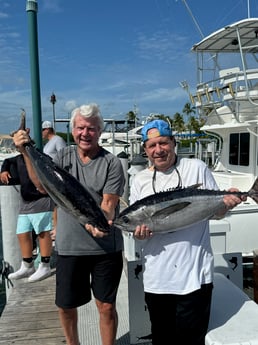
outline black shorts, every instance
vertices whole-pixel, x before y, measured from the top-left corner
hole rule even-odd
[[[65,309],[75,308],[88,303],[91,299],[91,289],[95,298],[102,302],[113,304],[116,300],[117,292],[122,272],[123,266],[122,252],[120,250],[119,252],[100,255],[80,256],[67,256],[57,255],[56,274],[56,300],[55,302],[58,307]]]

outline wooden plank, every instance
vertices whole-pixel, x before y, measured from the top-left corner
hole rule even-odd
[[[27,282],[27,278],[13,282],[15,286],[12,290],[4,310],[0,319],[0,345],[52,345],[65,344],[65,340],[58,316],[58,309],[55,304],[55,275],[53,270],[52,276],[39,282],[31,283]]]

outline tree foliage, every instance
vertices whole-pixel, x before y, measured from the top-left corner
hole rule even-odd
[[[176,132],[181,133],[184,131],[185,131],[185,125],[183,117],[180,113],[179,114],[178,112],[174,114],[173,121],[173,128]]]
[[[169,123],[172,128],[173,122],[173,121],[170,117],[163,114],[150,114],[147,118],[147,122],[151,121],[155,119],[160,119],[165,121]]]

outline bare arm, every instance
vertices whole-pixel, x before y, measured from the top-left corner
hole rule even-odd
[[[102,210],[103,210],[108,221],[113,221],[113,220],[115,217],[115,209],[117,205],[119,200],[119,196],[114,194],[103,194],[103,197],[102,202],[100,206]]]
[[[100,206],[105,215],[107,219],[109,224],[112,225],[114,217],[115,217],[115,209],[117,205],[119,200],[119,196],[118,195],[110,194],[103,194],[103,197],[102,202]],[[91,233],[94,237],[103,237],[107,235],[107,234],[102,231],[99,230],[93,226],[89,224],[86,224],[85,227],[87,231]]]
[[[54,209],[53,214],[53,227],[51,231],[50,232],[51,237],[52,241],[55,240],[56,236],[57,219],[57,205]]]

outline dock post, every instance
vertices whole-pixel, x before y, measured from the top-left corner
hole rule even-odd
[[[19,269],[21,262],[21,258],[20,249],[16,233],[16,227],[19,208],[20,192],[20,185],[0,185],[0,201],[1,209],[2,231],[3,255],[3,259],[10,264],[14,271]],[[6,299],[8,300],[10,293],[6,282]]]
[[[128,172],[127,174],[128,166],[128,156],[124,151],[120,153],[116,156],[119,158],[123,168],[125,179],[125,183],[123,196],[122,197],[124,201],[128,204],[128,198],[129,194],[128,187]]]

